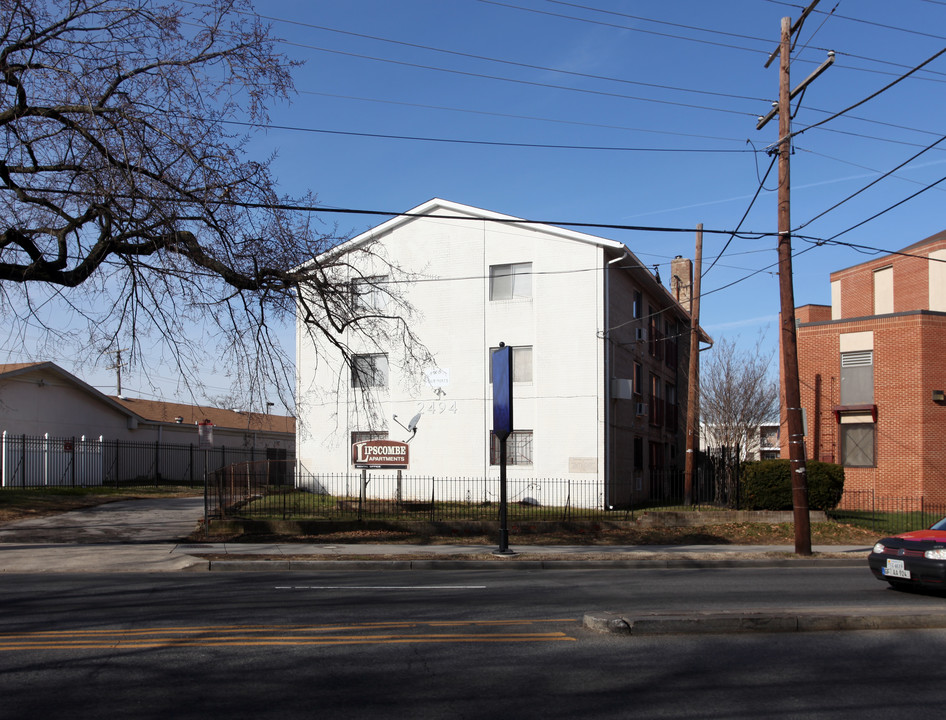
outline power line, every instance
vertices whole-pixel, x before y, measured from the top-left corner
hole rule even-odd
[[[701,139],[716,140],[728,142],[743,142],[742,138],[725,137],[692,133],[677,132],[666,130],[580,121],[536,116],[515,114],[428,104],[416,103],[359,96],[344,95],[307,90],[299,90],[300,94],[312,95],[347,100],[351,100],[416,108],[479,115],[509,119],[526,120],[603,129],[629,131]],[[905,127],[901,129],[911,129]]]
[[[764,98],[668,85],[574,71],[476,54],[393,39],[293,20],[260,14],[256,15],[263,19],[365,39],[464,58],[478,60],[534,70],[549,72],[587,79],[601,80],[651,88],[733,99],[749,100],[756,102],[764,101]],[[312,48],[326,52],[325,48]],[[394,62],[385,58],[383,62]],[[297,44],[282,40],[288,44]]]
[[[929,58],[885,86],[859,101],[836,113],[818,122],[808,126],[798,131],[792,132],[789,137],[795,137],[809,130],[820,126],[862,105],[878,96],[894,86],[942,55],[946,52],[946,46]]]
[[[866,185],[858,190],[797,227],[796,229],[801,229],[834,210],[843,204],[857,196],[910,163],[946,139],[946,134],[933,143]],[[925,188],[919,192],[922,192],[930,188]]]
[[[231,120],[218,120],[223,124],[311,133],[368,138],[402,140],[437,143],[502,147],[620,152],[690,153],[717,154],[742,154],[756,151],[743,149],[675,148],[658,148],[615,146],[595,146],[499,141],[475,140],[459,138],[447,138],[427,136],[416,136],[323,129],[273,124],[260,125],[256,123]]]
[[[658,99],[590,89],[565,86],[548,83],[518,79],[422,64],[338,50],[282,40],[283,44],[327,53],[408,67],[483,79],[543,88],[561,90],[586,94],[659,104],[731,114],[755,117],[753,113],[709,106]]]
[[[477,0],[483,3],[520,11],[527,12],[590,24],[691,42],[729,49],[734,49],[761,55],[768,56],[769,51],[679,35],[670,34],[628,25],[623,25],[531,8],[523,7],[496,0]],[[835,50],[837,54],[861,60],[894,66],[902,66],[898,63],[882,60],[875,57],[866,56]],[[837,67],[862,72],[878,74],[892,74],[878,70],[837,64]],[[726,35],[730,34],[723,31],[696,28],[704,32]],[[946,82],[937,78],[921,77],[924,81]],[[676,25],[665,21],[651,19],[647,21],[663,24]],[[812,61],[797,58],[796,62],[812,63]],[[926,71],[940,76],[945,74],[937,71]],[[826,51],[829,49],[815,47],[814,50]],[[680,27],[687,27],[681,25],[675,24]],[[791,7],[803,7],[795,5]]]

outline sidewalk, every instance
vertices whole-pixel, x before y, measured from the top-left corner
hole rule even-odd
[[[828,564],[833,565],[862,565],[869,548],[857,546],[816,546],[812,557],[796,557],[791,546],[534,546],[512,544],[513,555],[497,555],[495,546],[473,545],[305,544],[187,543],[6,543],[0,543],[0,573],[84,572],[275,571],[279,572],[373,569],[409,570],[514,568],[521,569],[560,569],[698,567],[731,567],[746,564],[761,566]]]

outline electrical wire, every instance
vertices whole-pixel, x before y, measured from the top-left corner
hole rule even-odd
[[[909,71],[868,96],[842,110],[835,113],[827,118],[806,127],[798,131],[793,132],[788,136],[791,138],[796,137],[811,129],[816,128],[829,122],[837,118],[875,98],[909,77],[929,63],[946,53],[946,47],[945,47]]]
[[[858,190],[797,227],[796,230],[802,229],[865,191],[883,180],[910,163],[946,139],[946,134],[933,143],[866,185]],[[929,188],[925,188],[919,192],[922,192]]]

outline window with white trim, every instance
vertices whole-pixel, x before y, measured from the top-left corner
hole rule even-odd
[[[386,280],[386,276],[371,276],[369,277],[362,277],[352,280],[350,284],[352,303],[353,308],[357,311],[374,310],[382,310],[387,303],[387,294],[382,285]]]
[[[512,353],[513,377],[513,383],[531,383],[533,380],[533,354],[531,346],[512,346]],[[492,356],[500,348],[490,348],[489,375],[489,381],[492,385]]]
[[[366,354],[352,356],[352,387],[359,388],[382,388],[388,386],[388,358],[386,354]]]
[[[841,352],[840,405],[874,404],[874,383],[873,350],[861,350],[852,352]]]
[[[532,298],[532,262],[496,265],[490,266],[490,301],[502,300],[523,299]]]

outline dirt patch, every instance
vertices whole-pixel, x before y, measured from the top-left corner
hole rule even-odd
[[[510,528],[510,542],[528,545],[794,545],[794,524],[735,523],[696,527],[669,527],[639,528],[596,525],[592,523],[586,526],[545,532],[530,532],[528,528]],[[246,534],[205,535],[198,533],[191,538],[195,541],[214,542],[286,543],[353,544],[361,543],[382,544],[445,545],[455,544],[492,546],[498,542],[495,534],[425,534],[406,528],[402,530],[350,530],[309,535]],[[877,540],[877,533],[840,523],[812,523],[812,545],[871,545]]]

